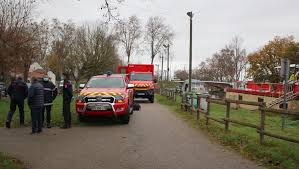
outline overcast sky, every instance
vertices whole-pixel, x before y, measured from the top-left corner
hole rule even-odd
[[[189,21],[186,12],[192,10],[195,14],[193,21],[193,67],[195,67],[202,61],[211,56],[217,51],[229,43],[233,36],[238,35],[244,39],[244,47],[248,53],[257,50],[263,45],[276,36],[283,36],[294,35],[297,41],[299,37],[299,0],[127,0],[119,6],[119,12],[122,17],[127,17],[133,15],[137,15],[141,20],[144,25],[150,16],[160,16],[165,18],[167,24],[172,28],[175,33],[174,43],[171,47],[171,55],[174,57],[171,65],[172,70],[180,68],[188,67],[189,33]],[[39,8],[39,17],[48,19],[55,18],[65,21],[70,19],[79,24],[89,22],[93,22],[103,19],[100,7],[104,0],[50,0],[44,2]],[[140,52],[132,58],[135,62],[146,63],[150,63],[150,58],[149,54]],[[158,55],[154,62],[159,63]]]

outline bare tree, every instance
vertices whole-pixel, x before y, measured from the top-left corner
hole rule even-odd
[[[117,9],[118,9],[116,4],[119,4],[125,1],[126,0],[104,0],[104,3],[102,4],[100,9],[105,11],[103,15],[103,16],[107,18],[107,22],[108,22],[113,19],[114,20],[118,20],[119,14],[117,11]]]
[[[135,16],[131,16],[128,20],[124,20],[120,21],[115,25],[116,33],[116,37],[125,50],[125,52],[127,56],[127,62],[129,65],[130,61],[130,58],[132,53],[137,49],[139,45],[138,46],[137,42],[141,35],[141,25],[139,19]]]
[[[38,23],[33,21],[33,16],[34,8],[37,2],[34,0],[3,0],[0,4],[0,57],[1,61],[0,66],[2,70],[6,73],[13,71],[15,74],[17,69],[23,71],[24,79],[27,79],[29,67],[31,64],[41,52],[42,48],[37,47],[41,45],[41,37],[43,25],[42,23]]]
[[[156,55],[160,52],[163,45],[167,43],[171,43],[174,34],[170,29],[168,25],[167,27],[164,23],[164,21],[161,17],[155,16],[157,17],[150,17],[146,25],[145,36],[145,41],[149,46],[149,50],[151,54],[151,64],[153,64],[154,59]]]
[[[179,79],[181,80],[185,80],[188,79],[189,73],[188,74],[187,70],[183,69],[184,70],[177,70],[174,72],[174,76]]]
[[[108,27],[102,23],[94,26],[86,25],[78,27],[74,23],[70,22],[66,23],[62,23],[55,19],[52,30],[54,39],[52,42],[50,55],[47,60],[50,68],[56,73],[61,75],[62,72],[67,72],[76,83],[77,85],[81,79],[87,79],[96,74],[100,74],[109,70],[116,70],[119,63],[119,59],[117,54],[115,37],[107,32],[109,32]]]
[[[242,47],[243,41],[241,37],[235,36],[232,40],[228,47],[231,51],[233,51],[231,56],[234,63],[233,62],[234,74],[234,80],[237,81],[239,80],[242,72],[245,68],[248,62],[247,56],[246,54],[246,50],[243,48]]]
[[[211,59],[208,59],[209,69],[210,67],[211,72],[214,76],[214,80],[223,82],[223,81],[227,82],[231,82],[234,78],[234,71],[233,64],[234,62],[232,58],[231,59],[232,51],[228,48],[223,48],[225,49],[221,49],[219,52],[215,53]]]

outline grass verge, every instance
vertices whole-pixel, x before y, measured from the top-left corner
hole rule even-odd
[[[11,157],[8,155],[0,152],[0,169],[25,169],[24,164],[20,161],[12,157]]]
[[[58,97],[54,100],[52,108],[52,125],[55,126],[59,126],[63,123],[62,106],[62,96],[56,96]],[[2,98],[0,101],[0,126],[4,126],[6,120],[7,114],[9,110],[10,103],[9,98]],[[75,101],[72,101],[71,106],[72,118],[72,122],[74,125],[78,125],[79,123],[77,119],[77,115],[75,111]],[[25,113],[25,123],[29,124],[31,123],[31,119],[30,112],[27,102],[27,100],[25,100],[25,109],[24,107]],[[18,109],[13,116],[12,127],[19,127],[19,114]]]
[[[202,116],[200,121],[196,120],[195,115],[185,112],[180,109],[180,99],[175,103],[160,95],[156,95],[157,102],[167,106],[179,117],[195,128],[205,132],[211,139],[225,146],[228,146],[239,152],[245,157],[256,161],[263,164],[267,167],[273,169],[299,169],[299,145],[297,144],[275,139],[266,136],[264,145],[259,145],[258,135],[256,130],[238,125],[231,124],[229,133],[225,133],[223,124],[217,123],[210,120],[208,128],[205,125],[205,120]],[[299,124],[291,120],[287,120],[287,127],[282,131],[280,128],[280,116],[266,116],[266,130],[276,134],[282,134],[298,138],[299,134]],[[243,109],[231,110],[231,118],[255,124],[259,123],[259,115],[258,113]],[[220,105],[212,104],[211,107],[211,116],[220,118],[225,116],[225,107]]]

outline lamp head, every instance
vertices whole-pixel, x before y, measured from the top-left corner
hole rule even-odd
[[[187,12],[187,14],[191,19],[193,17],[193,13],[191,12]]]

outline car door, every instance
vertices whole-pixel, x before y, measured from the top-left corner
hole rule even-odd
[[[134,97],[134,93],[133,89],[126,89],[127,95],[128,93],[129,105],[132,105],[133,103]],[[125,79],[126,87],[129,83],[129,81],[127,77]]]

